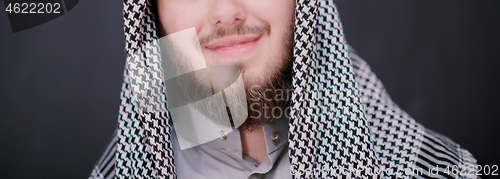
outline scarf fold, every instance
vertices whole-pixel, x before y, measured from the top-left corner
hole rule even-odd
[[[289,152],[291,168],[298,170],[292,172],[296,178],[324,178],[339,177],[333,172],[327,170],[334,168],[354,170],[355,169],[362,169],[355,172],[347,172],[345,176],[349,178],[355,177],[368,178],[378,177],[370,175],[368,171],[373,171],[378,164],[370,137],[370,133],[360,99],[360,95],[352,68],[338,13],[332,1],[307,1],[299,0],[296,5],[296,23],[293,70],[294,74],[289,137]]]

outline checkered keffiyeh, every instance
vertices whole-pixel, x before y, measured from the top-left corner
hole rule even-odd
[[[318,0],[314,1],[296,0],[293,75],[293,88],[289,126],[289,157],[294,178],[471,178],[476,176],[466,175],[468,171],[457,174],[441,172],[437,175],[428,175],[429,168],[437,166],[444,169],[448,166],[461,166],[476,165],[476,161],[470,153],[446,137],[425,128],[397,106],[390,98],[382,84],[368,66],[346,42],[337,9],[332,0]],[[154,13],[154,4],[146,0],[124,0],[124,27],[126,40],[127,64],[125,69],[117,131],[105,153],[93,170],[90,178],[176,178],[174,157],[170,136],[172,122],[168,111],[167,98],[164,89]],[[344,169],[344,173],[327,171],[334,169]],[[409,169],[414,172],[404,172]]]

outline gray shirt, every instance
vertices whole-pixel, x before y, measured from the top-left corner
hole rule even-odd
[[[289,157],[288,156],[288,122],[287,118],[280,118],[275,124],[262,126],[264,132],[268,158],[260,164],[248,157],[243,155],[240,134],[238,130],[234,130],[221,138],[213,140],[204,144],[183,150],[180,149],[175,131],[172,134],[172,138],[177,177],[180,179],[195,179],[202,178],[225,179],[246,178],[253,179],[260,178],[287,179],[291,178]]]

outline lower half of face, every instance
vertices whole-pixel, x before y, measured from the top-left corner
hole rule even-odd
[[[238,0],[216,1],[201,1],[163,0],[158,2],[158,7],[161,23],[167,34],[176,32],[195,27],[197,32],[206,65],[210,69],[210,65],[229,65],[237,67],[242,75],[247,95],[248,106],[274,106],[283,107],[287,105],[288,99],[280,102],[258,99],[265,96],[270,100],[276,91],[289,91],[291,80],[291,67],[293,52],[294,12],[294,0]],[[249,120],[242,128],[246,128],[270,119],[262,119],[252,118],[252,111],[262,111],[262,109],[249,110]],[[232,91],[226,91],[227,101],[232,99]],[[251,105],[258,102],[260,105]],[[210,111],[209,108],[203,111]]]

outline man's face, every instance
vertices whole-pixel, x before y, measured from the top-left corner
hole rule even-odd
[[[249,130],[264,123],[272,123],[275,118],[264,117],[271,116],[268,109],[280,108],[284,111],[289,103],[288,99],[270,101],[266,99],[274,99],[275,92],[289,89],[291,81],[291,64],[293,40],[294,16],[294,0],[157,0],[158,12],[163,29],[167,35],[194,27],[197,33],[205,62],[210,72],[210,65],[230,65],[239,68],[246,91],[248,106],[252,106],[248,111],[248,117],[244,124],[240,126],[239,130]],[[207,111],[206,116],[216,115],[209,118],[215,119],[226,113],[216,113],[209,103],[195,106],[199,111]],[[237,92],[229,89],[225,94],[227,102],[235,104],[239,102]]]
[[[291,47],[293,35],[294,5],[294,0],[157,0],[159,15],[163,28],[167,34],[166,35],[193,27],[196,29],[207,67],[211,65],[230,65],[238,67],[242,73],[246,88],[250,88],[253,85],[258,85],[265,86],[283,67],[286,61],[291,55]]]

